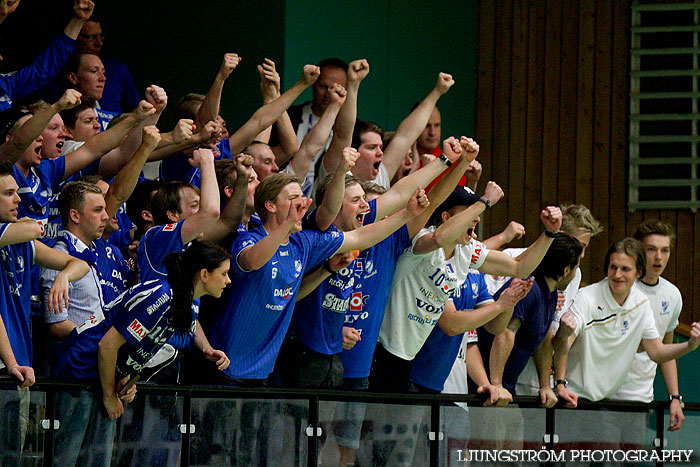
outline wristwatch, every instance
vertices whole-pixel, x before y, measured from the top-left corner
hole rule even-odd
[[[555,388],[560,384],[564,385],[564,387],[567,387],[568,383],[568,380],[566,379],[555,380],[554,386]]]
[[[685,408],[685,404],[684,404],[682,395],[669,395],[669,402],[671,402],[675,399],[677,399],[680,403],[681,410]]]
[[[487,198],[485,196],[481,196],[478,201],[482,202],[485,205],[486,209],[490,209],[491,207],[491,201]]]
[[[448,167],[451,167],[453,163],[443,154],[442,154],[437,158],[441,161]]]

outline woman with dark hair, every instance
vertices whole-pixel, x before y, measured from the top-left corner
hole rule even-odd
[[[105,406],[111,418],[116,418],[123,413],[123,407],[116,393],[115,370],[123,379],[135,375],[174,333],[195,333],[196,322],[193,318],[192,301],[204,295],[219,297],[226,285],[230,283],[228,272],[230,261],[228,253],[222,247],[203,241],[196,241],[183,253],[172,253],[166,259],[167,279],[154,280],[138,284],[125,292],[75,329],[63,343],[58,364],[54,372],[55,376],[76,379],[99,379],[103,389]],[[211,349],[206,337],[195,337],[195,342],[209,360],[215,361],[220,369],[227,368],[229,360],[223,352]],[[131,392],[131,397],[123,396],[122,400],[133,399]],[[125,343],[128,348],[119,350]]]

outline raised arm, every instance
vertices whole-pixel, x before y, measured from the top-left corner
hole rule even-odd
[[[345,89],[338,83],[334,83],[329,90],[331,102],[326,108],[317,124],[310,130],[304,138],[298,151],[293,155],[290,163],[294,171],[302,180],[306,175],[316,154],[323,148],[330,134],[337,115],[345,101],[347,93]]]
[[[524,236],[525,234],[525,230],[524,226],[512,220],[503,231],[481,242],[490,250],[496,250],[509,243]]]
[[[299,290],[296,295],[295,301],[298,302],[310,294],[314,290],[326,279],[330,277],[332,273],[335,273],[350,265],[354,259],[351,252],[345,252],[347,253],[337,254],[325,261],[324,265],[305,275],[302,281]]]
[[[346,173],[353,167],[359,156],[359,152],[353,148],[347,147],[343,152],[343,163],[339,165],[327,187],[321,204],[318,208],[316,215],[316,222],[318,229],[325,231],[333,222],[341,210],[344,197]]]
[[[400,165],[403,158],[424,129],[437,102],[441,96],[447,92],[454,83],[452,76],[445,73],[440,73],[435,86],[421,103],[411,112],[407,118],[403,120],[397,129],[396,133],[389,146],[384,153],[383,162],[391,179]]]
[[[286,214],[284,220],[275,227],[269,229],[268,233],[269,234],[253,245],[242,250],[237,257],[238,264],[243,269],[249,271],[260,269],[273,257],[279,246],[288,240],[289,236],[294,230],[296,225],[302,220],[310,205],[312,200],[305,197],[292,199],[289,206],[289,210]]]
[[[190,242],[198,237],[202,232],[206,232],[216,221],[219,217],[220,211],[220,200],[219,193],[214,166],[214,156],[211,150],[207,149],[198,149],[194,151],[193,156],[190,162],[193,166],[200,169],[201,178],[200,199],[199,211],[185,219],[181,229],[181,233],[183,244]]]
[[[560,229],[562,220],[562,214],[560,209],[554,206],[550,206],[541,211],[540,217],[545,229],[545,233],[541,234],[539,238],[522,253],[518,256],[513,258],[506,254],[497,250],[490,250],[482,267],[478,268],[483,272],[487,274],[524,278],[530,275],[541,261]]]
[[[219,242],[238,228],[242,219],[244,213],[247,193],[248,181],[252,171],[253,157],[247,154],[241,153],[235,157],[236,180],[233,188],[232,194],[228,200],[218,220],[208,229],[204,233],[204,238],[215,243]]]
[[[385,193],[377,199],[378,218],[394,212],[404,205],[418,186],[426,186],[445,170],[446,164],[450,166],[458,161],[461,156],[468,164],[478,156],[479,147],[474,140],[461,136],[459,143],[461,150],[455,147],[454,138],[443,141],[444,155],[448,161],[436,159],[421,169],[403,178],[396,183]],[[464,162],[456,169],[461,175],[464,170]],[[449,185],[445,184],[442,189],[446,189]],[[449,180],[455,179],[451,176]]]
[[[92,0],[75,0],[73,8],[73,16],[64,30],[64,33],[73,40],[77,40],[79,34],[84,24],[91,16],[95,5]]]
[[[286,163],[299,148],[295,130],[288,114],[285,110],[282,115],[276,122],[277,133],[279,140],[279,145],[273,148],[278,166]],[[279,74],[276,70],[275,62],[266,58],[262,64],[257,67],[261,79],[260,83],[261,93],[263,97],[263,105],[271,102],[281,95],[281,79]],[[255,137],[255,140],[268,143],[272,129],[271,125]]]
[[[319,67],[312,65],[305,65],[303,71],[302,78],[277,99],[260,107],[245,124],[229,137],[230,148],[232,153],[237,153],[242,151],[249,143],[253,141],[254,137],[277,120],[303,91],[309,86],[314,83],[320,74]]]
[[[399,228],[413,217],[418,216],[428,207],[430,203],[423,189],[418,188],[406,207],[400,211],[389,217],[349,232],[345,232],[345,239],[338,253],[347,252],[353,250],[363,250],[377,244]]]
[[[151,152],[158,144],[160,140],[160,134],[158,130],[155,126],[148,126],[143,129],[142,142],[132,158],[127,163],[119,172],[105,195],[105,199],[106,205],[105,209],[110,218],[114,217],[119,209],[126,201],[133,191],[138,181],[140,173]]]
[[[354,61],[349,64],[348,69],[346,86],[347,94],[346,100],[337,117],[332,140],[322,162],[327,173],[333,173],[337,167],[341,162],[343,149],[352,145],[352,137],[357,114],[357,98],[361,81],[369,74],[369,63],[364,59]]]
[[[58,101],[44,109],[39,110],[20,127],[10,140],[3,143],[0,147],[0,161],[15,163],[36,138],[38,138],[56,113],[75,107],[81,102],[81,93],[73,89],[67,89]]]
[[[141,101],[138,108],[124,119],[112,127],[91,138],[83,145],[65,156],[65,169],[64,180],[86,167],[91,163],[113,149],[120,145],[131,129],[150,115],[155,114],[155,109],[152,105],[145,101]]]
[[[234,53],[226,53],[220,68],[196,115],[195,122],[197,126],[202,127],[208,122],[216,120],[220,110],[220,104],[224,83],[243,58]]]

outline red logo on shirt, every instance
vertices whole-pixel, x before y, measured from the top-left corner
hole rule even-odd
[[[148,331],[137,319],[135,319],[127,328],[130,334],[139,341],[140,341],[147,335]]]
[[[472,264],[476,264],[478,261],[481,254],[482,250],[480,246],[476,246],[474,250],[474,252],[471,258],[471,262]]]
[[[164,226],[163,231],[174,231],[177,225],[178,224],[172,223]]]
[[[350,311],[362,311],[363,307],[367,300],[368,296],[363,296],[361,292],[356,292],[352,294],[350,301]]]

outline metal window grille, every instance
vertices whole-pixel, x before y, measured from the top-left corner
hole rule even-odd
[[[629,195],[629,210],[687,208],[695,212],[700,204],[698,193],[700,183],[698,179],[698,145],[700,141],[698,130],[700,87],[700,71],[698,56],[700,52],[700,1],[677,3],[648,2],[635,0],[632,5],[631,40],[630,146]]]

